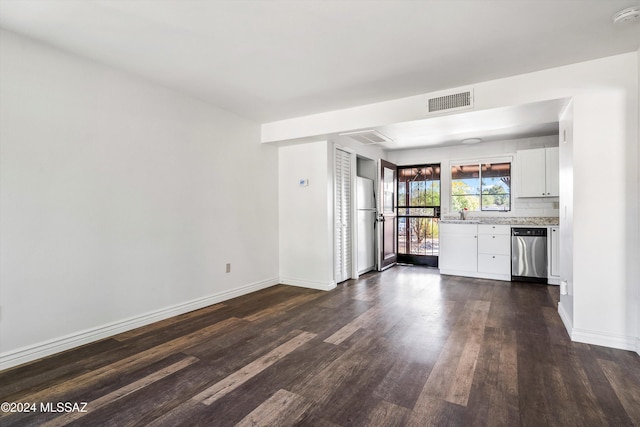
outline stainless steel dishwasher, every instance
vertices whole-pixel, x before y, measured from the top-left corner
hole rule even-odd
[[[516,228],[512,228],[511,247],[512,266],[511,269],[512,280],[517,281],[530,281],[543,283],[547,283],[547,228]]]

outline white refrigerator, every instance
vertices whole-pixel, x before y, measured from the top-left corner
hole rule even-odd
[[[375,269],[375,231],[377,210],[376,212],[374,185],[373,180],[361,177],[357,177],[357,186],[356,190],[357,210],[357,270],[359,275]]]

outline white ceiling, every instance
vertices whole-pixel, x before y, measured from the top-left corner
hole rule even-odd
[[[265,0],[0,0],[0,27],[22,34],[50,45],[125,70],[262,123],[435,91],[635,50],[640,46],[640,23],[614,27],[611,15],[626,7],[640,5],[640,0],[426,0],[422,1],[312,0],[287,1]]]

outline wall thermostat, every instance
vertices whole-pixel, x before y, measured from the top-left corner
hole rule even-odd
[[[302,187],[307,187],[309,184],[309,180],[307,179],[299,179],[299,186]]]

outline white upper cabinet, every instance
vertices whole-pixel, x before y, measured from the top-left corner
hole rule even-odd
[[[545,165],[546,167],[545,172],[547,196],[552,197],[559,197],[559,148],[557,147],[545,148]]]
[[[559,197],[559,148],[557,147],[535,149],[517,151],[518,183],[518,197]]]

